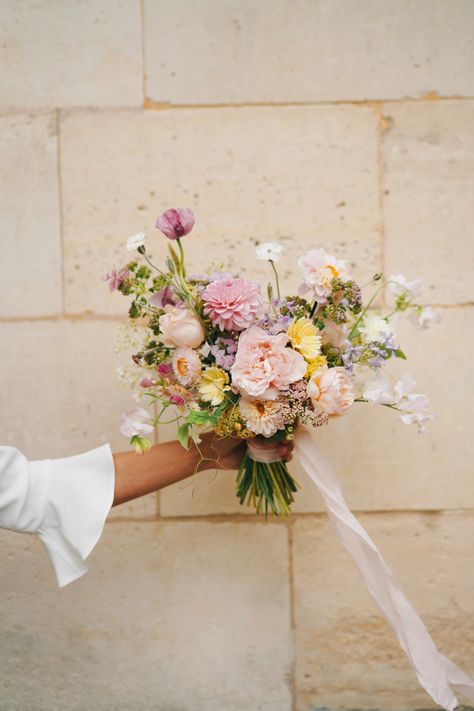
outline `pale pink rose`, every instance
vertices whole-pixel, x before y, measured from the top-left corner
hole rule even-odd
[[[315,409],[322,409],[329,415],[339,416],[345,414],[346,410],[354,403],[354,387],[351,379],[343,367],[336,367],[330,368],[324,367],[314,373],[307,385],[307,394],[311,399]]]
[[[303,278],[303,283],[300,287],[299,292],[303,294],[310,290],[313,291],[314,300],[323,305],[327,303],[327,297],[331,294],[332,288],[331,283],[334,278],[339,278],[346,279],[348,276],[345,262],[328,253],[323,248],[310,251],[300,258],[298,262]]]
[[[172,240],[176,240],[188,234],[192,229],[195,223],[195,218],[191,209],[187,208],[173,208],[165,211],[155,222],[155,227],[163,233],[167,237]]]
[[[198,348],[204,340],[205,336],[204,330],[200,321],[190,310],[177,308],[168,304],[165,308],[165,313],[159,318],[159,322],[161,331],[161,339],[164,345],[168,347],[179,346],[187,346],[191,348]]]
[[[233,385],[240,393],[252,398],[256,398],[264,400],[275,400],[278,396],[279,390],[286,389],[288,385],[302,378],[306,371],[306,363],[301,354],[287,346],[288,340],[288,334],[270,335],[258,326],[252,326],[241,334],[235,361],[231,369],[232,381]]]
[[[224,332],[233,330],[242,331],[249,327],[255,320],[262,305],[262,301],[258,284],[241,278],[230,278],[212,281],[203,292],[204,312],[211,317],[212,324]]]

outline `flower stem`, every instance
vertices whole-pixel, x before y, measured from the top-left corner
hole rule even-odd
[[[273,260],[269,260],[274,273],[276,282],[277,294],[279,300],[281,299],[279,282],[278,273]]]
[[[365,307],[357,320],[353,326],[348,336],[348,339],[351,340],[357,327],[363,318],[377,296],[385,287],[385,284],[382,284],[375,292]]]

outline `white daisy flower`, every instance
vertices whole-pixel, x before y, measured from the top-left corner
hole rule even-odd
[[[174,373],[179,383],[183,386],[188,386],[196,383],[199,379],[202,367],[199,356],[196,351],[188,347],[185,346],[177,348],[172,359],[172,365]]]

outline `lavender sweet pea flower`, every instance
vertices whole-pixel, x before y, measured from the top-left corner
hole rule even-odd
[[[175,306],[177,303],[177,299],[172,289],[168,286],[167,286],[153,293],[149,300],[149,305],[159,308],[163,308],[167,305],[171,305]]]
[[[138,407],[123,414],[120,423],[120,432],[126,437],[140,436],[144,434],[150,434],[153,430],[153,426],[146,423],[146,419],[150,421],[151,417],[147,411],[142,408]]]
[[[172,240],[178,239],[188,234],[192,229],[195,223],[195,218],[191,209],[187,208],[173,208],[165,211],[155,222],[155,227],[163,233],[168,238]]]

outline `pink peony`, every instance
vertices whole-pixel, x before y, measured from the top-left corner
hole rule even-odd
[[[336,367],[330,368],[324,367],[314,373],[307,385],[307,393],[316,409],[321,409],[329,415],[343,415],[348,408],[354,403],[354,390],[352,381],[346,371],[343,367]]]
[[[262,305],[262,301],[258,284],[241,278],[230,278],[212,281],[203,292],[204,312],[210,316],[212,323],[222,331],[242,331],[248,328],[254,321]]]
[[[288,334],[270,335],[259,327],[253,326],[241,334],[235,361],[231,371],[233,385],[243,394],[251,398],[258,398],[264,400],[275,400],[278,396],[279,390],[287,389],[290,384],[302,378],[306,371],[306,363],[301,354],[287,346],[288,340]]]
[[[163,233],[167,237],[172,240],[176,240],[188,234],[192,229],[195,223],[195,218],[191,209],[187,208],[173,208],[165,211],[155,222],[155,227]]]

